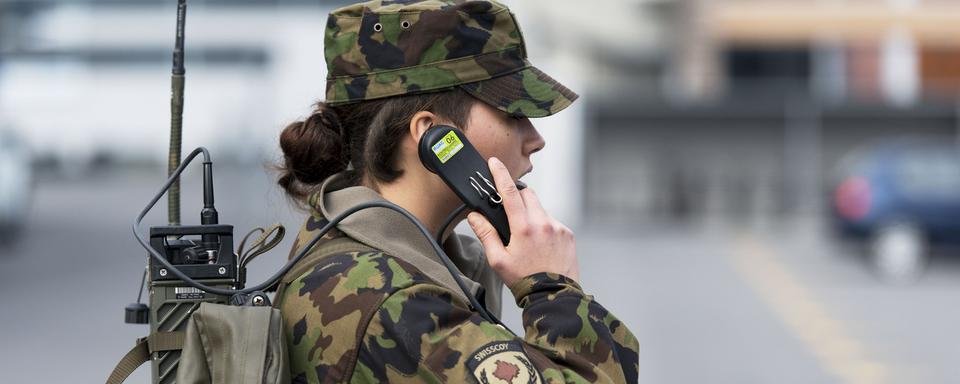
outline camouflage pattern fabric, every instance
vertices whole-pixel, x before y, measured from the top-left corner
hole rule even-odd
[[[278,295],[277,305],[283,313],[291,365],[291,377],[295,383],[451,382],[456,383],[635,383],[638,376],[638,342],[624,324],[580,288],[577,283],[560,275],[543,273],[528,276],[510,288],[523,312],[525,338],[520,338],[469,310],[467,304],[404,261],[377,251],[361,252],[340,252],[324,255],[309,269],[293,279]],[[303,244],[326,222],[312,215],[298,237],[297,244]],[[327,234],[326,241],[345,238],[342,233]]]
[[[408,94],[447,90],[459,86],[487,104],[516,117],[543,117],[558,112],[571,104],[579,96],[536,68],[529,63],[522,34],[514,16],[507,7],[494,1],[437,0],[413,1],[374,0],[337,9],[329,15],[325,33],[325,55],[328,71],[326,95],[327,103],[334,105]]]

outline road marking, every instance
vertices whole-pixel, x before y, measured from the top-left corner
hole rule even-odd
[[[870,357],[864,345],[848,333],[850,327],[831,315],[827,309],[777,258],[775,251],[753,236],[745,235],[738,239],[732,257],[737,270],[744,276],[751,287],[778,316],[793,334],[798,337],[805,347],[811,351],[820,365],[827,372],[836,376],[842,383],[853,384],[878,384],[890,382],[890,371],[885,365]]]

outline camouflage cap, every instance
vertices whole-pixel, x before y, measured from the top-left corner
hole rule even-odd
[[[325,33],[325,55],[328,71],[326,94],[327,104],[336,105],[408,94],[442,91],[460,87],[475,97],[500,110],[517,117],[543,117],[558,112],[572,103],[579,96],[530,64],[521,32],[514,16],[507,7],[494,1],[436,0],[374,0],[337,9],[330,14]]]

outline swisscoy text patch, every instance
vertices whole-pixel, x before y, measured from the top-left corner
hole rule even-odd
[[[542,383],[539,373],[524,352],[518,341],[499,341],[487,344],[477,350],[470,355],[467,366],[481,384],[525,384]]]

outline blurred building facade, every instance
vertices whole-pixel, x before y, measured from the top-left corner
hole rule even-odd
[[[66,165],[88,163],[104,156],[137,161],[153,161],[164,158],[169,124],[171,59],[175,33],[176,1],[79,0],[75,1],[2,1],[0,10],[0,122],[22,132],[40,158],[50,158]],[[184,147],[206,144],[223,158],[257,159],[276,148],[276,138],[283,125],[310,112],[312,103],[323,95],[325,72],[322,47],[324,20],[329,9],[347,2],[326,2],[295,0],[258,1],[190,0],[186,20],[186,105],[184,115]]]
[[[659,26],[660,45],[623,63],[606,57],[602,86],[591,89],[591,106],[587,126],[594,139],[587,148],[585,207],[594,217],[624,221],[673,221],[683,223],[765,222],[819,214],[828,202],[829,175],[840,157],[855,147],[884,138],[927,135],[956,142],[960,126],[956,104],[960,80],[960,3],[952,1],[873,0],[677,0],[634,2],[661,22]]]

